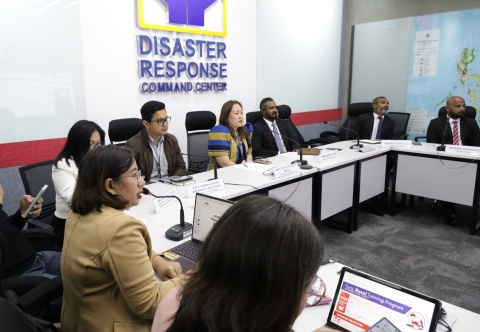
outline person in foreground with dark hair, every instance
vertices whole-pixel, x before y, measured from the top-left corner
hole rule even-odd
[[[231,166],[247,161],[252,161],[252,144],[251,142],[253,130],[253,126],[249,123],[244,124],[243,107],[239,101],[231,100],[224,103],[221,109],[219,120],[219,124],[211,129],[208,136],[208,153],[210,157],[208,170],[212,170],[216,168]]]
[[[94,148],[104,144],[105,142],[105,132],[94,122],[86,120],[80,120],[73,125],[69,131],[65,145],[60,153],[55,159],[52,169],[52,179],[55,187],[56,197],[55,212],[52,221],[52,226],[55,232],[55,240],[56,244],[60,249],[63,245],[64,230],[66,218],[70,210],[70,202],[76,185],[78,172],[78,166],[85,155]]]
[[[154,269],[165,279],[177,278],[181,272],[180,264],[166,261],[153,251],[150,236],[144,223],[122,212],[127,209],[138,204],[144,181],[140,175],[134,157],[134,152],[130,149],[112,145],[97,147],[89,153],[80,164],[77,185],[72,198],[71,211],[67,217],[61,263],[64,293],[61,323],[62,331],[149,331],[156,308],[163,297],[170,289],[183,283],[179,278],[158,283],[155,277]]]
[[[169,125],[171,118],[167,113],[164,103],[156,101],[149,101],[143,105],[140,111],[145,128],[127,141],[125,147],[131,148],[135,153],[135,158],[138,165],[147,182],[158,182],[162,177],[175,176],[182,176],[186,174],[186,166],[176,137],[168,132]]]
[[[35,219],[41,214],[43,198],[40,198],[29,213],[26,219],[22,219],[22,214],[26,211],[33,199],[31,195],[25,195],[21,198],[19,209],[12,215],[8,217],[4,211],[2,205],[4,193],[2,185],[0,183],[0,234],[3,238],[4,247],[5,252],[2,252],[3,266],[3,277],[7,278],[21,276],[41,276],[51,279],[60,275],[60,253],[53,251],[41,251],[37,252],[33,246],[31,245],[22,232],[23,227],[29,218]]]
[[[324,253],[324,245],[321,237],[316,228],[293,208],[275,199],[265,196],[249,196],[237,202],[224,213],[208,236],[201,251],[196,269],[192,271],[184,286],[175,288],[167,294],[160,304],[155,315],[152,331],[176,331],[187,332],[210,331],[257,332],[268,331],[285,332],[290,331],[294,322],[306,305],[309,296],[320,297],[313,287]],[[331,331],[328,329],[322,328],[316,331]]]

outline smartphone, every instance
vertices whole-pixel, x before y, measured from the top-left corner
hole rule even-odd
[[[268,160],[263,158],[259,158],[252,161],[255,163],[266,164],[271,164],[271,161]]]
[[[412,141],[412,144],[415,145],[422,145],[421,142],[416,141]]]
[[[193,177],[192,176],[188,176],[187,175],[183,176],[173,177],[169,179],[172,182],[182,182],[187,181],[193,179]]]
[[[26,219],[29,213],[38,200],[42,197],[43,193],[45,192],[48,187],[48,185],[44,185],[36,196],[31,203],[27,209],[23,215],[22,213],[21,217],[24,219]]]
[[[326,150],[333,150],[342,151],[342,149],[340,148],[326,148]]]
[[[385,317],[379,321],[372,326],[367,332],[401,332],[401,330],[399,329],[391,322]]]

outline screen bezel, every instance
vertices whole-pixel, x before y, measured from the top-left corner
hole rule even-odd
[[[345,273],[348,272],[378,283],[383,285],[403,292],[407,294],[415,296],[434,304],[434,311],[432,317],[432,322],[428,331],[429,332],[435,332],[438,320],[441,316],[441,312],[442,304],[440,300],[434,298],[396,284],[394,284],[388,281],[348,267],[343,267],[340,273],[340,277],[336,288],[335,295],[331,303],[331,305],[327,320],[327,326],[334,328],[340,331],[350,332],[348,330],[332,322],[332,318],[340,291],[344,277]]]

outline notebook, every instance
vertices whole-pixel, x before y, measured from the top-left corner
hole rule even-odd
[[[234,204],[234,202],[199,193],[197,193],[195,199],[194,214],[192,226],[192,235],[191,239],[181,244],[166,251],[161,254],[166,260],[172,261],[176,261],[180,263],[184,272],[188,271],[195,266],[201,243],[203,243],[214,225],[228,208]]]
[[[367,331],[378,322],[385,318],[401,331],[428,331],[435,332],[438,320],[441,315],[441,302],[431,297],[350,268],[344,267],[341,271],[340,277],[328,317],[326,326],[343,331]]]

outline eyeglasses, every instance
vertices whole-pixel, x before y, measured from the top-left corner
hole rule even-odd
[[[101,141],[97,142],[90,141],[90,150],[91,150],[102,145],[102,142]]]
[[[307,301],[307,306],[314,306],[318,304],[325,295],[326,293],[326,286],[323,280],[318,276],[317,275],[315,281],[312,286],[308,288],[307,292],[308,296]]]
[[[133,178],[137,178],[138,183],[139,182],[143,181],[144,177],[144,176],[141,175],[141,171],[139,169],[138,173],[130,175],[126,175],[114,178],[111,179],[116,180],[122,178],[127,178],[131,177]]]
[[[171,119],[170,115],[169,117],[168,115],[167,117],[163,119],[153,120],[149,122],[156,122],[159,126],[163,126],[166,123],[170,123]]]

